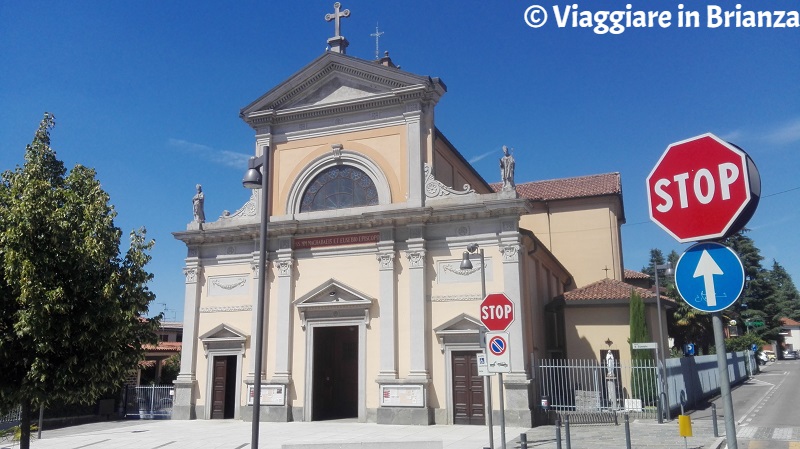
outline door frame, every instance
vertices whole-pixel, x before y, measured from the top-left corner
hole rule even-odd
[[[446,384],[447,424],[454,425],[454,403],[453,390],[454,384],[453,377],[453,363],[452,365],[453,352],[474,352],[479,353],[483,351],[479,343],[444,343],[444,352],[446,368]],[[486,416],[485,423],[488,423],[488,414],[493,412],[488,408],[488,395],[492,393],[488,389],[484,387],[484,406]]]
[[[357,319],[340,319],[308,320],[306,331],[306,364],[304,386],[305,391],[304,402],[303,421],[310,422],[313,416],[313,408],[314,338],[315,329],[319,327],[342,327],[355,326],[358,330],[358,359],[357,363],[358,377],[358,422],[366,422],[366,393],[365,389],[366,371],[366,324],[363,318]]]
[[[206,405],[204,412],[204,419],[210,420],[213,407],[213,382],[214,358],[219,357],[236,356],[236,372],[235,389],[234,414],[233,419],[240,419],[241,400],[242,388],[242,352],[237,350],[217,350],[209,349],[207,358],[208,362],[207,367],[206,398]]]

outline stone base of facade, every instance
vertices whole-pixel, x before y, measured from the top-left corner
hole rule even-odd
[[[196,381],[176,381],[174,384],[174,400],[171,419],[176,420],[190,420],[197,419],[197,416],[194,404],[192,398],[192,392],[195,387]]]
[[[294,416],[297,408],[294,408],[290,406],[261,406],[260,409],[259,422],[288,422],[295,421]],[[253,406],[240,406],[240,419],[247,422],[252,422],[253,418]],[[302,408],[300,408],[300,415],[302,418]]]
[[[429,407],[418,408],[400,407],[381,407],[377,409],[376,423],[381,424],[410,425],[430,425],[434,423],[434,410]]]

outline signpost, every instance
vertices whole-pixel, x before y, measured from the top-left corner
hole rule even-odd
[[[741,230],[755,212],[761,193],[760,175],[752,159],[740,148],[709,133],[669,145],[646,179],[649,213],[652,220],[681,243],[725,238]],[[737,449],[736,433],[722,323],[720,312],[737,300],[744,286],[744,269],[738,257],[731,249],[717,243],[706,242],[693,245],[681,256],[676,267],[675,280],[679,294],[693,308],[712,313],[721,395],[723,400],[728,449]]]
[[[503,380],[502,373],[511,371],[510,362],[509,334],[505,331],[514,320],[514,304],[504,293],[495,293],[486,295],[480,306],[480,320],[490,332],[486,332],[486,340],[488,371],[492,373],[497,373],[499,377],[499,394],[501,418],[500,426],[501,434],[501,449],[506,449],[505,432]]]

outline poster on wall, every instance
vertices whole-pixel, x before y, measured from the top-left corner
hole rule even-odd
[[[380,385],[381,392],[381,406],[406,407],[424,407],[424,387],[421,385]]]
[[[285,404],[285,385],[261,385],[260,405],[281,406]],[[252,406],[254,401],[254,385],[248,385],[248,394],[247,405]]]

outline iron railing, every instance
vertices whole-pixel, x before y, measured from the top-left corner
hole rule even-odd
[[[125,394],[125,418],[152,419],[170,419],[172,413],[172,409],[174,396],[174,386],[170,385],[149,385],[145,386],[127,386]]]
[[[594,360],[573,360],[545,359],[538,364],[541,394],[551,410],[562,415],[568,414],[572,423],[592,423],[615,422],[617,413],[623,412],[640,419],[655,419],[658,415],[657,411],[659,394],[658,373],[655,361],[649,359],[634,361],[634,366],[615,364],[611,367]]]

